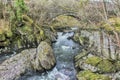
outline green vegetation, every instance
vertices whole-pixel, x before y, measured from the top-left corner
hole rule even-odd
[[[117,71],[120,67],[120,62],[118,61],[116,62],[112,61],[114,62],[107,60],[109,59],[103,59],[99,57],[94,56],[92,57],[91,57],[85,60],[85,63],[90,64],[93,66],[94,66],[100,69],[99,72],[102,73],[109,73]]]
[[[107,73],[114,72],[116,71],[116,66],[113,64],[111,64],[113,63],[108,60],[104,60],[106,59],[103,60],[99,63],[97,67],[101,70],[99,71],[105,73],[103,72]]]
[[[103,22],[102,24],[101,22],[101,28],[105,29],[106,31],[110,33],[114,31],[118,32],[119,34],[120,32],[120,18],[118,17],[114,17],[116,18],[111,18],[107,20],[107,23]]]
[[[114,64],[118,72],[120,69],[120,61],[116,61]]]
[[[98,66],[96,65],[100,64],[98,63],[102,61],[102,58],[94,56],[92,57],[91,57],[87,59],[86,59],[85,63],[90,64],[94,66]]]
[[[13,7],[15,8],[13,9],[14,11],[15,19],[19,22],[23,21],[22,20],[22,15],[27,13],[28,11],[27,7],[24,2],[24,0],[16,0],[16,1]],[[15,9],[16,10],[14,10],[14,9]]]
[[[59,15],[61,16],[56,17],[53,21],[51,25],[54,27],[68,27],[81,26],[80,22],[78,20],[71,16],[63,15]]]
[[[108,76],[104,76],[100,74],[92,73],[91,71],[87,70],[85,71],[79,72],[77,75],[78,80],[111,80]]]
[[[45,38],[44,32],[42,28],[35,23],[34,20],[27,15],[29,10],[28,9],[28,8],[24,2],[24,0],[16,0],[14,4],[9,6],[5,6],[9,8],[8,11],[10,12],[9,15],[9,20],[7,21],[3,19],[1,21],[3,22],[1,22],[3,25],[0,26],[0,34],[2,38],[1,41],[2,41],[0,45],[1,46],[7,46],[2,44],[4,44],[4,43],[8,45],[11,44],[9,45],[15,46],[16,44],[19,48],[20,47],[26,44],[26,45],[29,44],[34,43],[38,44],[39,42]],[[6,41],[10,43],[8,44],[6,42]],[[5,25],[3,24],[5,23]]]
[[[12,7],[11,5],[10,16],[10,21],[12,29],[13,31],[15,27],[15,29],[18,27],[24,26],[22,25],[23,23],[22,24],[23,21],[23,17],[21,17],[25,14],[27,14],[28,10],[26,4],[25,6],[24,0],[16,0],[15,3],[15,5],[14,3]]]
[[[4,41],[5,39],[5,35],[4,34],[0,34],[0,41]]]
[[[119,57],[120,49],[120,9],[119,11],[120,6],[118,2],[115,1],[117,0],[111,0],[113,1],[112,5],[110,2],[106,2],[105,0],[100,0],[100,2],[96,2],[89,0],[33,0],[28,3],[24,3],[29,0],[13,0],[16,2],[2,2],[5,0],[0,0],[0,47],[25,48],[34,47],[38,46],[38,45],[41,41],[48,40],[48,42],[52,42],[53,39],[56,39],[56,30],[54,29],[64,29],[72,27],[76,27],[80,28],[75,32],[74,38],[73,36],[74,41],[78,42],[84,49],[83,50],[80,54],[75,57],[75,62],[76,60],[75,66],[80,67],[81,67],[81,63],[84,63],[88,65],[91,65],[96,68],[97,66],[99,74],[88,71],[85,70],[81,72],[77,76],[79,80],[109,80],[111,79],[107,77],[102,75],[101,74],[108,73],[113,73],[119,70],[120,70],[120,60],[119,62],[120,55]],[[95,37],[89,37],[91,38],[81,36],[82,34],[81,29],[83,29],[88,30],[92,32],[93,31],[89,29],[92,29],[100,31],[100,34],[96,34],[99,36],[98,43],[97,41],[95,42],[99,44],[99,47],[94,46],[94,42],[88,40]],[[43,67],[45,63],[45,70],[46,69],[51,67],[51,65],[44,60],[44,58],[48,59],[47,56],[52,56],[50,55],[46,55],[44,56],[40,54],[41,58],[39,56],[40,62],[42,58],[42,62]],[[104,50],[104,46],[105,40],[102,38],[106,37],[106,42],[108,42],[107,46],[107,50]],[[112,45],[114,48],[114,54],[112,54],[112,53],[110,49]],[[89,53],[94,57],[88,57]],[[111,55],[115,55],[114,61],[112,58],[113,56]],[[43,53],[49,50],[47,48]],[[99,53],[97,49],[97,48],[100,48]],[[106,56],[106,58],[110,58],[112,59],[104,59]],[[108,7],[115,7],[110,9]],[[107,34],[103,35],[102,32]],[[107,52],[108,50],[108,54],[107,56]],[[47,64],[50,66],[46,66]]]
[[[75,41],[79,43],[83,46],[85,45],[89,45],[89,38],[88,37],[80,36],[79,33],[76,33],[73,38],[74,40]]]

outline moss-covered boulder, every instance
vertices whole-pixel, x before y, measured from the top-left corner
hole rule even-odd
[[[100,62],[99,63],[97,66],[100,70],[100,72],[107,73],[113,73],[117,71],[116,67],[111,61],[107,60],[103,59],[105,60],[103,60]]]
[[[77,78],[78,76],[78,80],[99,80],[99,78],[98,74],[102,75],[106,75],[110,77],[111,79],[101,79],[100,77],[100,80],[110,80],[114,79],[112,80],[117,80],[119,77],[120,79],[119,75],[120,77],[119,72],[120,74],[120,61],[118,60],[114,60],[103,58],[100,57],[92,54],[87,51],[82,51],[81,53],[75,56],[75,66],[78,73]],[[98,79],[96,78],[92,78],[92,76],[94,77],[98,77]],[[79,71],[83,70],[82,71],[82,72]],[[95,73],[94,74],[94,75],[91,74]],[[88,73],[88,74],[84,74],[87,73]],[[90,73],[90,76],[89,74]]]
[[[120,67],[120,63],[118,61],[114,62],[116,61],[111,61],[107,59],[103,59],[99,57],[95,56],[91,56],[93,57],[89,57],[85,59],[81,59],[77,61],[76,61],[75,65],[76,63],[76,67],[77,67],[88,70],[89,68],[89,70],[101,73],[113,73],[117,71]],[[91,69],[93,68],[96,70]]]
[[[37,47],[39,48],[36,48],[24,50],[18,54],[17,54],[6,60],[0,64],[0,80],[15,80],[13,79],[17,80],[17,78],[18,78],[22,75],[20,74],[24,74],[26,70],[31,70],[36,71],[36,70],[40,72],[42,71],[52,69],[50,68],[54,67],[55,63],[56,63],[52,48],[50,46],[48,43],[43,41],[44,42],[41,42],[39,46]]]
[[[106,76],[99,74],[94,73],[88,70],[84,70],[86,71],[82,71],[77,74],[77,79],[80,80],[113,80],[111,79],[107,76]]]
[[[97,66],[100,61],[101,63],[102,59],[102,58],[95,56],[88,58],[85,60],[85,63],[90,64],[94,66]]]
[[[89,64],[98,68],[98,71],[104,73],[108,73],[117,71],[117,68],[115,67],[120,67],[119,65],[116,66],[114,65],[116,62],[113,63],[113,62],[107,59],[101,59],[103,58],[92,56],[94,57],[91,57],[85,60],[85,63]]]
[[[41,45],[38,46],[37,51],[39,52],[37,56],[38,56],[39,62],[40,62],[42,67],[45,69],[49,69],[53,66],[54,66],[56,61],[54,56],[53,51],[50,45],[47,45],[49,44],[45,42],[41,42]],[[43,48],[43,46],[44,46],[44,47]]]

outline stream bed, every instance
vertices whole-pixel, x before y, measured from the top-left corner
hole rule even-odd
[[[75,55],[79,52],[80,48],[79,44],[75,43],[73,40],[69,39],[68,38],[74,35],[74,32],[70,32],[62,33],[64,32],[59,32],[57,33],[58,37],[56,43],[53,43],[53,48],[56,59],[56,65],[52,70],[45,72],[41,74],[37,74],[35,73],[34,75],[34,73],[30,76],[23,76],[25,77],[21,79],[23,80],[76,80],[76,71],[75,71],[73,59]]]
[[[76,77],[76,71],[74,65],[74,56],[78,54],[81,50],[82,48],[79,44],[74,42],[71,38],[74,34],[74,30],[76,30],[76,28],[73,28],[72,30],[65,32],[57,32],[58,37],[57,38],[56,42],[52,44],[52,46],[56,60],[56,64],[55,67],[51,70],[47,71],[43,73],[27,71],[28,72],[24,75],[20,75],[23,76],[18,80],[77,80]],[[108,51],[110,47],[111,54],[111,58],[115,59],[114,51],[115,53],[114,49],[115,50],[114,46],[111,41],[113,40],[109,39],[107,35],[103,32],[96,31],[92,32],[87,31],[85,30],[81,30],[79,33],[79,35],[84,37],[88,37],[90,41],[90,44],[94,43],[94,46],[98,46],[97,47],[98,52],[101,52],[101,49],[107,53],[103,53],[105,54],[103,55],[107,57],[109,55],[108,53]],[[1,57],[5,55],[3,55],[1,55],[0,61],[2,61],[11,56],[13,55],[6,55],[4,56],[6,57]],[[16,54],[12,54],[14,55]]]

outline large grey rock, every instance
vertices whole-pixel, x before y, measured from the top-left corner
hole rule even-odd
[[[50,45],[47,45],[49,44],[45,42],[41,42],[41,46],[40,44],[37,49],[38,51],[37,58],[40,62],[42,67],[45,69],[50,69],[53,65],[54,67],[55,61],[55,60],[54,56],[53,51]],[[44,46],[44,47],[43,48],[43,46]]]
[[[25,50],[18,54],[6,60],[1,64],[0,65],[0,80],[12,80],[16,79],[15,80],[20,77],[21,74],[25,73],[26,70],[34,70],[43,71],[45,68],[46,70],[52,68],[55,64],[55,57],[54,57],[52,49],[49,44],[45,42],[41,42],[39,46],[37,47],[39,48],[29,49]]]
[[[120,74],[120,61],[118,60],[116,61],[102,58],[98,56],[90,54],[86,55],[88,53],[84,52],[81,52],[81,53],[75,56],[75,67],[78,68],[78,71],[76,71],[80,73],[76,73],[81,76],[77,76],[78,80],[84,80],[80,78],[83,77],[86,79],[91,78],[88,80],[106,80],[108,79],[92,79],[91,76],[88,76],[89,72],[85,72],[88,71],[88,70],[92,72],[92,73],[89,74],[92,75],[96,76],[96,78],[97,78],[99,73],[101,75],[98,76],[102,75],[109,77],[109,78],[108,80],[118,80],[120,79],[119,75],[120,76],[119,72]],[[81,70],[87,74],[82,75],[81,71],[79,71],[79,69],[83,69]],[[104,76],[100,77],[103,78],[103,77]],[[89,77],[86,77],[87,76]]]

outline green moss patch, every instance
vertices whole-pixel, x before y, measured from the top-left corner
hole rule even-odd
[[[62,26],[68,27],[68,26],[72,27],[77,26],[81,26],[80,22],[76,19],[70,16],[63,15],[59,15],[61,16],[56,17],[54,21],[52,22],[52,26],[55,27],[62,27],[60,26],[64,27]]]
[[[115,61],[114,64],[115,68],[116,66],[116,71],[120,71],[120,61]]]
[[[4,41],[6,39],[4,34],[0,34],[0,41]]]
[[[115,32],[120,32],[120,18],[117,17],[113,18],[108,19],[108,22],[107,20],[108,23],[102,22],[101,25],[102,27],[100,28],[104,28],[106,31],[110,32],[117,31]]]
[[[13,34],[11,30],[7,31],[5,34],[7,35],[5,36],[9,38],[12,37]]]
[[[106,73],[117,72],[115,71],[120,70],[120,62],[118,61],[116,61],[114,62],[107,59],[103,59],[99,57],[93,56],[94,57],[90,57],[85,60],[85,63],[89,64],[98,68],[100,73]]]
[[[91,71],[87,70],[85,71],[79,72],[77,75],[78,80],[112,80],[107,76],[105,76],[100,74],[92,73]]]
[[[94,66],[97,66],[95,65],[99,64],[100,60],[101,61],[103,60],[99,57],[98,57],[95,56],[91,57],[87,59],[86,59],[85,63],[90,64]]]
[[[100,72],[107,73],[111,72],[115,72],[116,70],[116,66],[113,64],[111,64],[113,63],[107,60],[102,60],[98,65],[97,67],[100,69]]]

